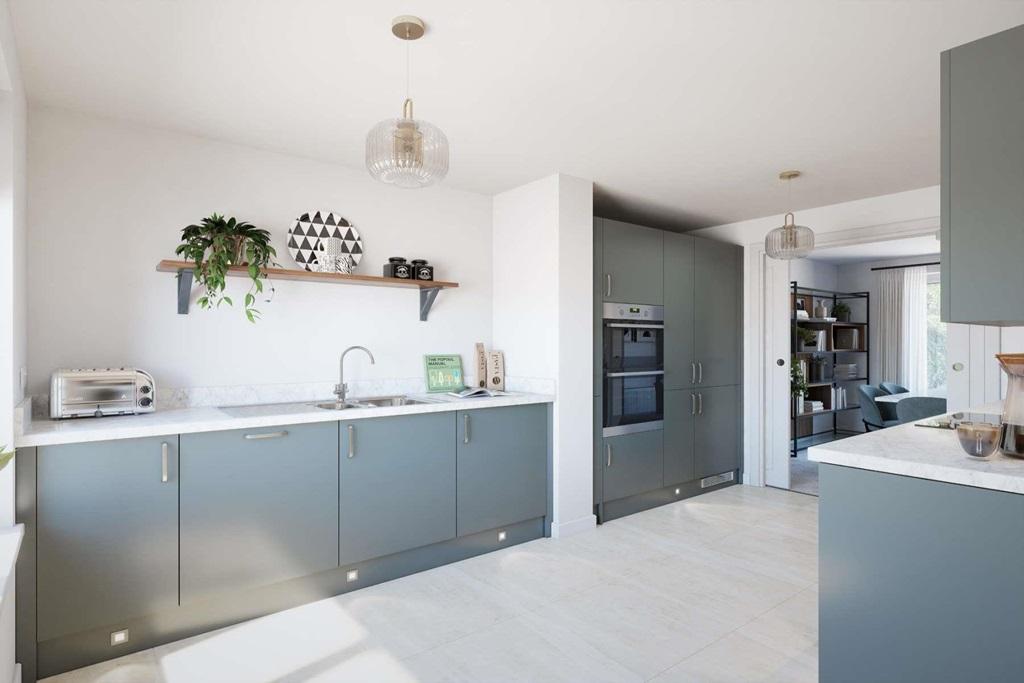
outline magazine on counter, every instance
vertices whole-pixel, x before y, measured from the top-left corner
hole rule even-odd
[[[508,392],[478,387],[468,387],[460,392],[448,392],[448,395],[459,398],[468,398],[491,397],[505,396]]]

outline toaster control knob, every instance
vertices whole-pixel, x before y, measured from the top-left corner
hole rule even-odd
[[[139,402],[142,407],[149,407],[152,403],[152,399],[148,397],[142,397]]]
[[[147,385],[145,385],[140,388],[141,393],[146,394],[150,393],[151,391],[151,387]]]

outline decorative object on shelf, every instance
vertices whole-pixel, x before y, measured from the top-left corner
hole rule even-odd
[[[819,299],[816,304],[814,308],[814,317],[820,319],[827,319],[829,311],[825,305],[824,300]]]
[[[800,351],[817,351],[819,336],[818,331],[809,328],[797,326],[796,331],[801,344]]]
[[[850,322],[851,309],[845,301],[840,300],[836,302],[832,309],[832,313],[835,317],[837,321],[844,322]]]
[[[270,232],[233,217],[226,219],[221,215],[213,214],[197,224],[190,225],[182,230],[182,244],[176,248],[175,253],[195,263],[194,276],[196,282],[205,288],[205,294],[197,300],[203,309],[218,307],[223,303],[233,305],[232,299],[224,294],[226,277],[230,268],[234,266],[244,266],[252,283],[244,298],[244,312],[249,322],[254,322],[262,314],[254,306],[257,295],[264,291],[263,279],[269,279],[265,268],[278,265],[273,261],[276,251],[270,244]],[[274,290],[271,284],[271,295],[265,302],[272,300]]]
[[[814,249],[814,232],[808,227],[795,224],[794,214],[790,211],[785,214],[783,226],[776,228],[769,232],[765,239],[765,251],[770,258],[782,260],[788,260],[806,257]],[[779,178],[786,182],[788,202],[792,206],[790,183],[793,179],[800,177],[801,171],[792,170],[780,172]]]
[[[796,319],[801,320],[808,320],[810,316],[809,317],[808,311],[801,309],[795,311]]]
[[[418,280],[428,281],[432,281],[433,277],[434,267],[428,264],[427,260],[421,259],[415,259],[410,263],[412,263],[414,278]]]
[[[366,141],[366,166],[372,177],[383,182],[406,188],[417,188],[429,186],[442,180],[448,172],[449,158],[448,140],[440,129],[426,121],[414,119],[413,101],[409,95],[410,89],[410,44],[424,35],[425,26],[422,20],[414,16],[398,16],[392,22],[392,33],[400,39],[406,41],[406,98],[403,105],[401,118],[381,121],[369,131]]]
[[[424,356],[424,364],[426,376],[427,391],[431,393],[461,391],[465,388],[461,356],[457,354]]]
[[[345,243],[342,238],[331,237],[319,239],[315,256],[316,260],[315,267],[315,272],[353,274],[355,267],[355,262],[350,253],[345,253]]]
[[[307,271],[316,271],[317,257],[320,252],[320,241],[331,238],[342,240],[340,254],[352,256],[353,269],[360,264],[363,254],[363,245],[359,231],[343,217],[332,212],[322,211],[314,211],[300,215],[288,231],[287,247],[293,260]]]
[[[804,399],[808,388],[802,368],[801,362],[794,358],[791,364],[791,394],[794,400],[794,409],[796,414],[800,414],[804,412]]]
[[[505,391],[505,374],[503,352],[499,351],[492,351],[488,353],[488,383],[487,387],[492,390]]]
[[[487,354],[483,343],[478,342],[475,345],[476,387],[481,388],[486,388],[487,384]]]
[[[383,270],[384,277],[388,277],[400,279],[414,279],[412,267],[407,262],[405,258],[401,257],[390,257],[388,263],[384,265]]]

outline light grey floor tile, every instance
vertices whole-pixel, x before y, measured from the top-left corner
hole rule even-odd
[[[321,601],[48,679],[45,683],[244,683],[469,681],[486,683],[512,681],[641,681],[658,675],[658,681],[815,681],[817,665],[817,498],[780,490],[736,486],[617,520],[570,538],[540,540]]]

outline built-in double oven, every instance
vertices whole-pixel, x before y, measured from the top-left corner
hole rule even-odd
[[[603,309],[603,436],[613,436],[663,428],[664,408],[664,306],[605,303]]]

